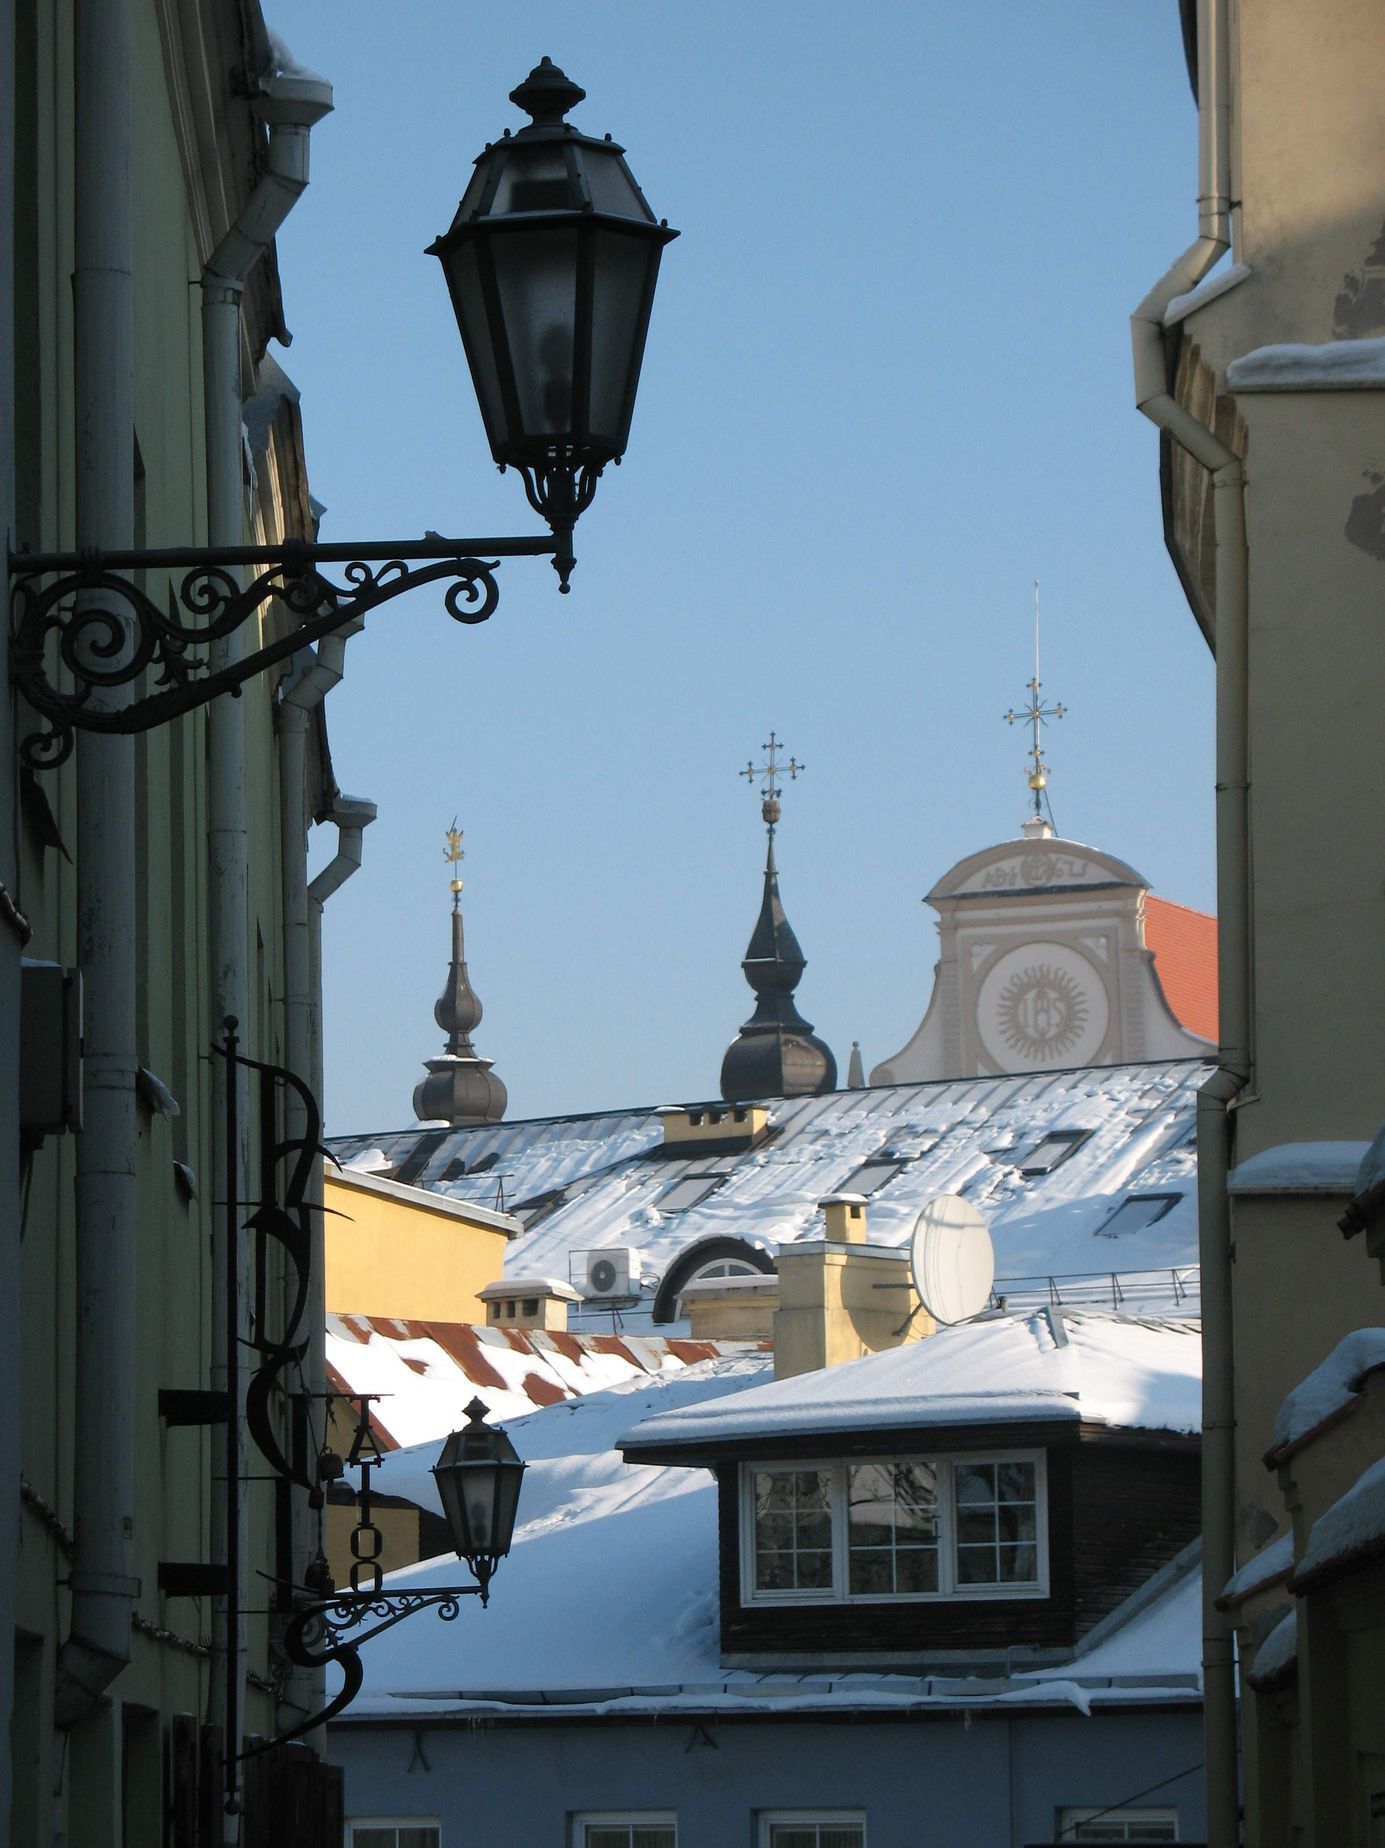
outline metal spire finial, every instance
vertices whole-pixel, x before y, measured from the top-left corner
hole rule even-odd
[[[447,844],[444,854],[444,862],[455,867],[464,859],[465,853],[461,846],[463,832],[457,828],[457,816],[454,820],[450,828],[444,831]],[[453,910],[458,909],[463,888],[463,882],[455,873],[449,885],[453,896]]]
[[[1031,746],[1028,755],[1027,784],[1032,794],[1033,817],[1041,826],[1054,827],[1051,806],[1046,795],[1049,768],[1042,755],[1042,728],[1047,719],[1064,717],[1067,709],[1060,703],[1053,706],[1043,706],[1040,696],[1040,588],[1037,579],[1034,585],[1034,674],[1028,685],[1030,698],[1028,706],[1017,711],[1012,708],[1003,715],[1006,723],[1027,722],[1031,727]],[[1043,820],[1046,805],[1048,809],[1047,823]],[[1026,823],[1027,830],[1033,823]]]
[[[778,779],[781,772],[786,772],[792,781],[807,767],[791,757],[782,766],[777,758],[782,746],[773,730],[769,741],[761,746],[768,760],[758,768],[749,760],[746,768],[737,773],[752,783],[761,778],[762,817],[772,838],[781,813],[780,800],[782,789]]]

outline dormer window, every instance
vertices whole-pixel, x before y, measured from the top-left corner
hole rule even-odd
[[[1042,1597],[1047,1595],[1046,1484],[1043,1453],[1021,1452],[747,1465],[742,1466],[742,1600],[743,1604]]]

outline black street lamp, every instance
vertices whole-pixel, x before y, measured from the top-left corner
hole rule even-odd
[[[500,557],[550,556],[565,592],[573,565],[572,532],[607,462],[619,462],[627,441],[661,250],[677,233],[653,217],[615,141],[585,136],[561,118],[585,93],[545,58],[511,96],[534,120],[483,151],[450,230],[431,247],[444,266],[495,462],[521,470],[530,504],[550,525],[553,537],[442,539],[325,545],[295,539],[279,545],[10,555],[12,678],[48,727],[23,737],[20,758],[30,768],[51,768],[67,759],[77,730],[126,735],[147,731],[230,691],[350,620],[424,582],[448,580],[446,608],[461,623],[484,622],[499,603],[494,573]],[[268,643],[211,673],[202,651],[229,636],[276,598],[285,617]],[[154,690],[116,707],[93,702],[94,693],[137,681],[147,671]],[[125,574],[174,573],[175,590],[164,608]],[[338,565],[343,583],[332,582],[322,568]],[[254,568],[244,586],[236,567]]]
[[[484,1424],[488,1408],[476,1398],[465,1409],[469,1423],[448,1437],[437,1464],[432,1469],[455,1550],[477,1580],[483,1604],[488,1600],[488,1584],[500,1560],[510,1552],[525,1465],[504,1432]]]
[[[678,234],[653,215],[617,144],[582,134],[563,118],[586,94],[546,57],[510,95],[532,123],[483,151],[450,229],[429,248],[443,264],[494,460],[520,469],[532,507],[548,521],[564,547],[553,561],[567,590],[572,525],[589,504],[606,463],[619,462],[627,442],[662,247]]]

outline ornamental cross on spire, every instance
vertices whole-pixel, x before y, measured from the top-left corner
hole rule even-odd
[[[1040,656],[1040,615],[1039,584],[1036,579],[1034,587],[1034,674],[1028,685],[1030,695],[1029,704],[1018,711],[1011,709],[1002,715],[1007,723],[1026,722],[1031,726],[1031,746],[1027,756],[1029,764],[1027,782],[1032,795],[1034,816],[1042,821],[1049,770],[1042,754],[1042,729],[1047,719],[1064,717],[1067,709],[1060,703],[1048,707],[1041,703]]]
[[[786,763],[780,764],[778,754],[784,748],[773,730],[769,741],[761,746],[767,761],[758,768],[749,760],[746,768],[737,773],[752,783],[761,779],[762,816],[772,837],[781,812],[780,801],[782,790],[779,780],[781,772],[786,773],[791,780],[796,780],[798,774],[805,770],[807,766],[790,757]]]
[[[447,845],[444,852],[444,862],[455,867],[466,857],[461,844],[463,833],[457,826],[457,817],[454,817],[453,825],[444,832]],[[463,888],[463,881],[455,873],[449,886],[453,896],[453,908],[458,909]]]

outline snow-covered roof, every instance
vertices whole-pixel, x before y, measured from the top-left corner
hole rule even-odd
[[[662,1116],[656,1107],[572,1117],[337,1139],[332,1149],[340,1161],[387,1158],[400,1178],[425,1189],[508,1209],[526,1224],[507,1250],[507,1270],[573,1276],[572,1255],[610,1246],[634,1246],[655,1279],[688,1247],[709,1237],[733,1235],[771,1254],[782,1243],[820,1235],[822,1199],[852,1189],[864,1163],[891,1158],[898,1171],[871,1176],[867,1231],[871,1242],[903,1246],[925,1201],[941,1192],[961,1193],[984,1213],[996,1244],[999,1289],[1043,1288],[1047,1277],[1174,1270],[1197,1262],[1193,1137],[1197,1088],[1206,1077],[1207,1061],[1185,1060],[879,1087],[768,1101],[769,1136],[754,1148],[709,1155],[687,1146],[664,1153]],[[1071,1151],[1050,1147],[1036,1171],[1025,1172],[1029,1159],[1053,1132],[1072,1132]],[[693,1188],[662,1204],[676,1181],[705,1176],[706,1194],[683,1205]],[[1129,1196],[1157,1196],[1151,1207],[1107,1224]]]
[[[1253,1666],[1247,1677],[1252,1686],[1263,1691],[1288,1676],[1297,1664],[1297,1624],[1298,1614],[1296,1606],[1286,1613],[1264,1639],[1256,1653]]]
[[[1279,1461],[1328,1421],[1338,1417],[1356,1402],[1366,1374],[1385,1366],[1385,1328],[1361,1328],[1350,1333],[1340,1341],[1323,1362],[1287,1395],[1276,1414],[1274,1444],[1269,1454],[1272,1461]]]
[[[535,1408],[617,1385],[678,1372],[709,1359],[748,1352],[744,1344],[630,1335],[623,1337],[329,1314],[327,1318],[327,1362],[336,1391],[381,1394],[370,1419],[381,1443],[390,1448],[440,1440],[464,1422],[463,1409],[479,1392],[496,1423],[524,1417]]]
[[[1139,1319],[1092,1311],[1039,1311],[1024,1317],[1005,1315],[940,1330],[926,1339],[855,1361],[745,1390],[728,1401],[662,1413],[625,1432],[620,1445],[628,1457],[680,1448],[701,1456],[722,1445],[763,1438],[832,1436],[845,1431],[910,1429],[1031,1421],[1096,1422],[1115,1427],[1197,1432],[1201,1416],[1201,1340],[1197,1321]]]
[[[716,1488],[704,1472],[625,1464],[615,1445],[621,1432],[660,1409],[672,1412],[753,1392],[769,1375],[768,1357],[704,1363],[552,1406],[507,1426],[528,1467],[520,1499],[520,1526],[484,1612],[468,1599],[459,1628],[422,1618],[377,1637],[362,1651],[366,1688],[336,1726],[405,1717],[418,1721],[508,1715],[696,1713],[1006,1705],[1094,1706],[1196,1698],[1199,1683],[1200,1614],[1196,1566],[1170,1576],[1153,1599],[1136,1599],[1106,1622],[1090,1650],[982,1681],[957,1675],[729,1670],[719,1661]],[[379,1478],[379,1488],[436,1509],[433,1445],[391,1454]],[[465,1568],[442,1558],[389,1577],[392,1589],[456,1583]]]

